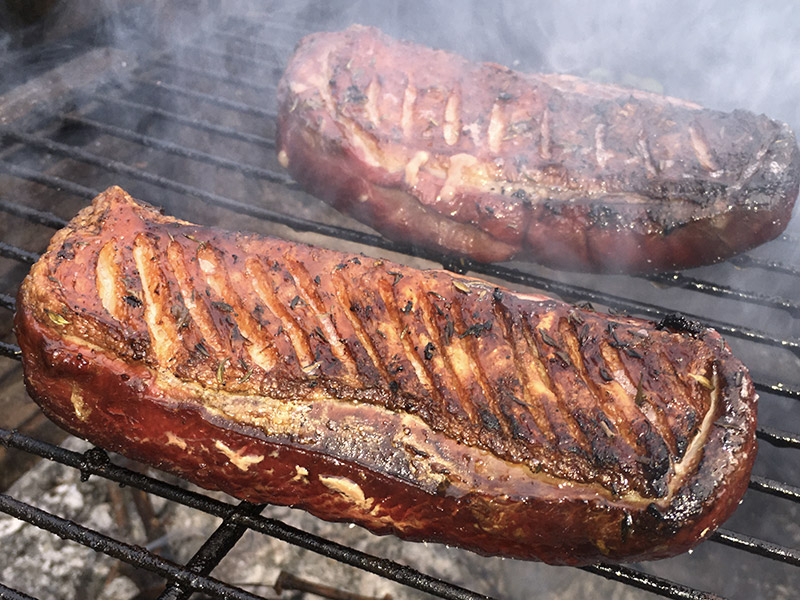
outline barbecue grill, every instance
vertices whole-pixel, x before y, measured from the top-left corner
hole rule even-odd
[[[169,9],[180,41],[161,22],[165,15],[148,3],[89,23],[41,49],[16,51],[1,60],[5,73],[14,65],[40,65],[0,83],[0,385],[0,440],[7,450],[1,457],[0,533],[8,542],[30,524],[47,535],[113,558],[111,570],[158,589],[150,598],[275,598],[322,597],[350,599],[439,597],[452,599],[610,596],[631,599],[652,594],[672,598],[794,597],[800,581],[800,310],[800,222],[796,217],[780,239],[721,264],[685,272],[638,277],[567,274],[528,264],[483,265],[427,253],[391,241],[303,193],[278,165],[274,152],[275,86],[296,41],[308,31],[345,28],[356,16],[325,7],[291,10],[277,2],[198,3],[209,12],[193,16],[190,9]],[[257,506],[205,491],[69,439],[45,423],[24,392],[12,326],[16,289],[52,234],[101,191],[112,183],[180,218],[396,260],[417,266],[472,272],[515,288],[541,291],[568,300],[656,320],[676,311],[718,329],[750,368],[759,394],[759,454],[748,492],[734,517],[691,554],[657,562],[619,567],[600,564],[578,570],[481,557],[447,548],[376,537],[358,528],[324,523],[284,508]],[[71,520],[68,508],[41,501],[50,490],[18,491],[34,470],[25,471],[39,458],[62,479],[78,479],[75,490],[95,502],[86,490],[102,481],[112,501],[124,491],[144,523],[144,532],[134,534],[121,516],[103,525]],[[285,571],[275,581],[252,581],[250,574],[216,567],[238,551],[287,544],[304,558],[304,577]],[[0,598],[51,597],[14,572],[11,555],[0,559]],[[187,519],[205,519],[199,541],[188,551],[168,530],[169,516],[177,511]],[[397,14],[381,15],[375,9],[362,16],[396,35]],[[524,25],[502,22],[503,31],[517,41],[524,38]],[[520,68],[541,69],[541,53],[530,52]],[[494,57],[512,64],[514,55]],[[434,38],[416,40],[439,46]],[[29,581],[47,580],[46,572]]]

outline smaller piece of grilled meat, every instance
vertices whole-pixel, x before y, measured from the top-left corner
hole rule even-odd
[[[15,321],[28,389],[45,413],[68,430],[99,445],[243,499],[297,506],[325,519],[353,521],[375,532],[462,546],[480,553],[572,564],[659,558],[685,551],[702,540],[733,512],[746,488],[755,454],[756,396],[748,373],[716,332],[702,327],[671,329],[672,320],[659,324],[575,307],[544,296],[515,293],[480,280],[266,238],[201,227],[168,217],[111,187],[59,232],[20,288]]]
[[[719,261],[776,237],[788,224],[798,191],[800,156],[794,135],[787,125],[741,110],[730,113],[707,110],[690,102],[564,75],[523,74],[495,64],[476,64],[456,55],[389,38],[374,28],[353,26],[343,32],[311,34],[300,42],[279,85],[278,157],[294,178],[313,194],[392,238],[447,254],[464,255],[481,262],[527,259],[552,267],[576,270],[642,272],[687,268]]]

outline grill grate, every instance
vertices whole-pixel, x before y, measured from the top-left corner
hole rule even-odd
[[[784,430],[760,422],[757,433],[768,459],[759,458],[755,469],[777,474],[752,476],[746,501],[758,505],[767,496],[781,502],[782,515],[762,515],[763,520],[784,518],[790,524],[800,505],[800,487],[790,482],[798,472],[789,468],[800,445],[798,416],[800,340],[796,320],[800,311],[800,267],[780,256],[799,241],[796,227],[764,251],[758,250],[717,266],[690,273],[633,278],[580,277],[521,265],[483,265],[424,253],[385,239],[358,224],[315,204],[280,170],[271,154],[274,114],[269,99],[256,106],[252,98],[272,98],[281,64],[303,30],[269,20],[255,30],[251,21],[232,19],[203,33],[220,41],[224,50],[211,52],[191,44],[152,56],[137,56],[138,66],[130,76],[108,80],[101,87],[83,80],[59,103],[0,126],[0,190],[39,190],[43,200],[28,195],[12,200],[12,191],[0,191],[0,209],[25,227],[42,231],[27,249],[10,234],[0,240],[0,282],[0,319],[5,320],[6,341],[0,340],[0,354],[11,359],[20,358],[9,332],[16,288],[28,265],[35,261],[50,235],[106,184],[119,182],[135,196],[164,203],[170,213],[200,222],[224,220],[269,233],[336,246],[343,243],[369,253],[393,252],[403,260],[442,265],[457,272],[472,272],[516,286],[532,287],[574,302],[583,301],[657,320],[675,310],[717,328],[753,368],[764,414],[777,415]],[[1,444],[79,470],[83,478],[101,477],[223,519],[190,561],[182,565],[5,495],[0,495],[0,511],[159,575],[168,585],[159,598],[187,598],[196,591],[217,598],[264,598],[208,576],[247,530],[255,531],[441,598],[478,600],[489,597],[390,560],[351,548],[261,515],[262,507],[243,503],[235,505],[115,465],[101,450],[77,453],[8,429],[0,429]],[[658,572],[658,566],[625,567],[594,565],[584,571],[669,598],[720,598]],[[762,557],[791,569],[800,566],[796,537],[784,545],[724,528],[716,532],[704,546],[734,548],[741,561]],[[240,145],[260,149],[259,159],[274,169],[243,159]],[[0,584],[0,598],[31,598]],[[47,205],[53,191],[70,198],[61,205]],[[232,74],[218,64],[240,64],[246,74]],[[212,168],[213,177],[191,178],[203,168]],[[258,190],[266,201],[253,203],[251,190]],[[266,81],[247,75],[267,72]],[[254,32],[254,40],[243,38],[244,31]],[[202,151],[192,144],[199,138]]]

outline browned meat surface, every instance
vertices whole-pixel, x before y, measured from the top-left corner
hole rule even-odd
[[[16,322],[28,389],[47,414],[66,429],[97,444],[180,475],[200,485],[250,500],[299,506],[325,519],[354,521],[376,532],[458,545],[482,553],[573,564],[665,557],[691,548],[733,512],[746,487],[755,453],[755,393],[748,373],[716,332],[602,314],[537,295],[527,295],[442,271],[422,271],[375,259],[198,226],[166,216],[111,187],[57,234],[20,289]]]
[[[302,39],[279,85],[278,151],[280,161],[310,192],[395,239],[442,252],[489,262],[519,257],[562,269],[641,272],[690,267],[719,261],[774,238],[787,226],[797,194],[800,160],[796,140],[787,125],[742,110],[729,113],[706,110],[690,102],[562,75],[522,74],[496,64],[474,64],[457,55],[391,39],[373,28],[354,26],[341,33],[317,33]]]

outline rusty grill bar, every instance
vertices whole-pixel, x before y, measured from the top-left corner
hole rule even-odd
[[[200,163],[295,194],[299,189],[285,173],[194,148],[169,138],[142,132],[124,122],[115,124],[109,116],[133,113],[164,130],[178,126],[220,138],[258,146],[269,152],[275,143],[268,135],[244,131],[169,108],[173,99],[274,121],[275,111],[180,83],[161,81],[160,72],[184,73],[198,80],[249,89],[271,99],[275,88],[273,80],[257,83],[210,67],[187,63],[188,56],[204,54],[205,48],[188,46],[178,51],[144,58],[133,76],[122,84],[112,81],[99,88],[88,85],[71,91],[69,111],[60,106],[0,127],[0,173],[19,181],[30,182],[87,201],[99,192],[92,177],[74,180],[49,173],[48,159],[58,158],[89,166],[92,170],[122,178],[133,195],[152,200],[146,193],[137,194],[138,187],[167,191],[178,199],[172,202],[180,206],[193,201],[299,232],[358,244],[365,247],[418,257],[421,252],[385,239],[355,225],[331,224],[236,199],[201,186],[191,185],[151,167],[144,168],[90,151],[87,141],[103,135],[176,159]],[[152,478],[113,464],[105,453],[97,449],[80,454],[7,429],[0,429],[1,444],[80,470],[83,479],[92,475],[129,486],[224,519],[200,550],[184,565],[173,563],[149,551],[109,537],[5,495],[0,495],[0,511],[160,575],[168,584],[160,599],[188,598],[195,590],[216,598],[264,598],[208,576],[246,530],[256,531],[442,598],[465,600],[492,599],[403,565],[347,547],[260,515],[262,507],[242,503],[238,506]],[[421,257],[457,272],[474,272],[516,285],[530,286],[573,302],[593,302],[616,310],[658,320],[673,309],[647,299],[630,298],[604,286],[534,269],[529,271],[514,265],[484,265],[425,253]],[[720,283],[694,274],[665,274],[634,279],[669,290],[700,294],[710,304],[720,299],[763,310],[785,313],[795,320],[800,316],[800,298]],[[790,328],[785,336],[766,327],[741,325],[737,320],[684,312],[686,316],[714,327],[727,337],[756,348],[764,356],[783,351],[800,358],[800,341]],[[276,45],[261,41],[244,41],[237,32],[252,29],[250,22],[231,19],[226,27],[205,32],[237,48],[214,55],[214,59],[244,63],[277,78]],[[708,599],[721,597],[632,567],[595,565],[583,570],[666,597]],[[800,568],[800,550],[722,528],[705,543],[730,546],[747,555],[757,556]],[[773,402],[790,403],[794,415],[800,398],[800,379],[788,379],[781,373],[776,380],[765,364],[755,380],[763,404]],[[757,280],[773,277],[789,278],[800,289],[799,265],[747,253],[728,262],[747,272],[758,272]],[[6,197],[0,190],[0,211],[31,224],[55,230],[66,223],[65,218]],[[748,494],[765,494],[789,503],[800,504],[800,486],[791,482],[753,474]],[[758,439],[783,452],[800,451],[800,433],[758,424]],[[24,266],[36,261],[39,254],[0,240],[0,256]],[[290,40],[297,39],[302,31],[268,19],[263,30]],[[16,289],[0,289],[0,317],[10,323]],[[0,355],[19,360],[19,348],[10,341],[0,341]],[[791,246],[799,242],[796,227],[773,244]],[[32,598],[0,583],[0,598]],[[290,44],[279,40],[277,52],[285,56]]]

